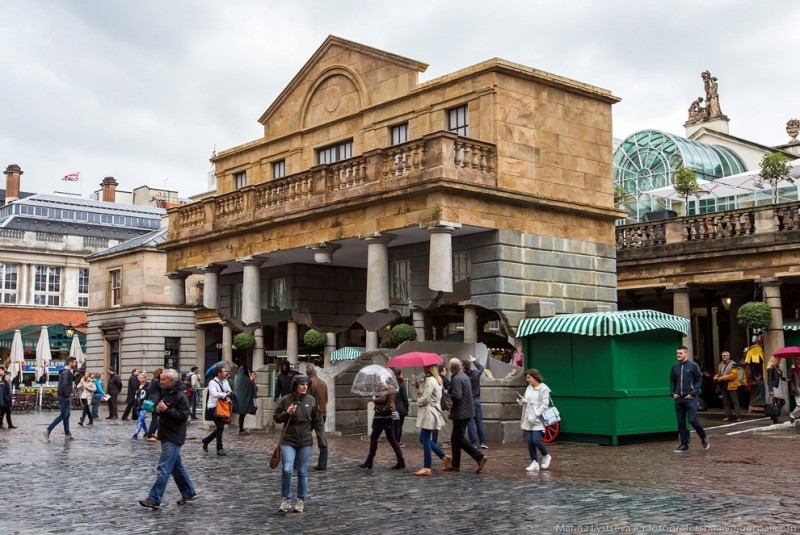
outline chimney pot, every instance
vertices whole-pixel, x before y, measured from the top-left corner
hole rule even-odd
[[[105,177],[101,183],[102,191],[102,201],[111,202],[115,202],[115,192],[118,182],[112,177]]]
[[[5,204],[8,204],[19,199],[20,193],[20,178],[23,172],[18,164],[10,164],[4,172],[6,176],[6,189]]]

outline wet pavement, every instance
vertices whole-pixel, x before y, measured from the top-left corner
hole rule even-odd
[[[549,470],[531,474],[524,470],[529,463],[525,444],[490,444],[487,465],[481,474],[474,474],[474,463],[466,456],[460,473],[444,473],[435,457],[433,477],[413,477],[413,472],[421,466],[422,454],[416,435],[404,434],[406,470],[389,470],[395,460],[388,444],[381,442],[373,470],[358,469],[369,444],[359,437],[331,437],[329,470],[311,473],[305,514],[277,514],[280,497],[280,470],[269,470],[268,463],[278,435],[274,433],[255,433],[246,438],[226,430],[226,458],[202,451],[200,439],[209,429],[192,423],[182,455],[199,497],[183,507],[175,504],[180,497],[173,481],[168,485],[160,511],[139,507],[154,479],[160,444],[130,439],[135,422],[99,419],[93,427],[79,427],[74,415],[70,422],[75,441],[65,441],[61,425],[53,431],[50,444],[43,442],[42,432],[57,413],[14,414],[15,430],[0,430],[0,467],[3,511],[0,515],[0,533],[337,533],[532,533],[649,532],[694,533],[730,531],[800,533],[800,499],[793,493],[798,471],[792,459],[800,444],[800,426],[771,426],[770,420],[754,416],[743,422],[724,426],[721,414],[706,414],[701,418],[710,430],[711,448],[705,452],[694,435],[689,453],[672,453],[677,442],[657,442],[614,447],[558,442],[551,447],[553,462]],[[766,431],[737,433],[755,428]]]

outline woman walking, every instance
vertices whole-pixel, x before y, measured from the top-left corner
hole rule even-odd
[[[225,421],[214,414],[219,400],[224,399],[230,400],[233,394],[229,385],[227,378],[229,374],[228,369],[223,366],[217,366],[216,375],[208,384],[208,389],[207,404],[205,418],[214,422],[216,428],[206,437],[202,441],[204,451],[208,453],[208,446],[212,441],[216,440],[216,445],[217,455],[222,456],[227,455],[223,448],[223,436]]]
[[[307,395],[310,381],[307,376],[298,375],[293,380],[291,393],[283,397],[279,400],[273,417],[274,421],[286,426],[280,446],[282,470],[282,500],[279,507],[279,512],[286,513],[293,509],[296,512],[303,512],[305,500],[307,499],[308,473],[308,465],[312,448],[312,430],[317,435],[319,447],[328,447],[324,427],[323,416],[313,396]],[[292,475],[296,464],[298,477],[296,499],[292,505]]]
[[[78,385],[80,392],[80,398],[83,409],[82,414],[78,422],[79,426],[83,426],[84,420],[88,417],[89,421],[88,425],[93,425],[93,419],[92,408],[93,398],[96,391],[96,386],[94,378],[91,373],[85,371]]]
[[[780,359],[773,356],[770,360],[767,369],[767,389],[769,396],[768,403],[773,403],[782,409],[786,402],[786,391],[781,383],[787,381],[780,367]],[[772,418],[774,423],[778,423],[778,415]]]
[[[238,401],[238,407],[239,413],[238,417],[239,433],[240,436],[248,436],[250,433],[244,429],[244,422],[246,417],[250,410],[250,406],[254,404],[254,396],[253,383],[250,377],[250,373],[245,363],[243,363],[238,370],[234,385]]]
[[[99,417],[99,409],[102,399],[106,394],[103,388],[102,383],[102,375],[100,372],[96,372],[92,375],[95,382],[96,390],[93,396],[92,403],[92,417],[96,419]]]
[[[370,446],[368,456],[364,463],[360,464],[359,467],[369,469],[373,468],[373,461],[377,451],[378,439],[383,432],[394,451],[397,459],[397,464],[391,468],[397,470],[405,468],[405,464],[402,451],[396,439],[393,424],[393,415],[396,411],[396,394],[388,392],[389,388],[388,384],[384,383],[382,388],[386,391],[372,396],[372,400],[375,405],[374,413],[372,423],[372,431],[370,437]]]
[[[518,394],[517,403],[523,407],[521,418],[521,426],[525,440],[527,444],[531,462],[526,471],[536,471],[548,468],[551,462],[551,457],[547,448],[541,440],[545,427],[540,417],[549,406],[550,400],[550,388],[544,383],[541,373],[536,369],[530,369],[525,372],[528,385],[523,397]],[[541,452],[542,456],[541,466],[537,459],[537,450]]]
[[[152,378],[147,387],[147,400],[151,401],[156,405],[161,398],[162,392],[160,384],[160,377],[163,370],[162,368],[156,368],[152,373]],[[152,414],[150,425],[145,434],[146,440],[150,442],[156,442],[157,438],[155,437],[159,424],[159,415],[154,411]]]
[[[430,476],[432,465],[432,452],[436,454],[440,459],[444,459],[445,454],[433,440],[434,431],[438,431],[446,422],[441,410],[442,382],[438,372],[438,366],[432,365],[425,368],[425,378],[422,384],[418,386],[418,395],[417,399],[418,409],[416,425],[420,430],[420,441],[423,447],[424,455],[423,468],[415,472],[414,476]]]

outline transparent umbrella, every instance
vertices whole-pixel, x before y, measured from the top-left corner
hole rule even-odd
[[[74,333],[71,345],[69,355],[71,357],[75,357],[79,368],[84,365],[86,360],[80,344],[78,335]]]
[[[357,373],[350,391],[361,396],[371,396],[377,394],[383,394],[396,393],[398,389],[394,372],[384,366],[376,365],[367,365]]]
[[[10,355],[10,366],[9,370],[11,378],[13,379],[15,375],[18,375],[18,384],[21,385],[23,378],[24,356],[23,344],[20,331],[18,328],[14,333],[11,346]]]

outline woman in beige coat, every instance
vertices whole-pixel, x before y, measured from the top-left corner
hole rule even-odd
[[[422,384],[418,386],[418,411],[416,425],[420,430],[420,439],[424,452],[424,467],[415,473],[416,476],[430,476],[432,464],[432,451],[441,459],[445,459],[445,454],[432,439],[433,432],[440,429],[444,425],[445,421],[441,411],[442,383],[436,364],[425,368],[425,378]]]
[[[80,392],[80,397],[83,411],[78,423],[82,427],[85,419],[88,415],[89,422],[88,425],[93,425],[93,420],[91,404],[93,400],[93,396],[97,388],[92,374],[88,372],[85,372],[78,385]]]

